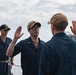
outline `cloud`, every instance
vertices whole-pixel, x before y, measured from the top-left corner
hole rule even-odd
[[[72,5],[60,5],[59,9],[64,11],[69,12],[76,13],[76,9],[75,11],[76,7],[76,4]]]
[[[46,25],[48,20],[50,19],[52,15],[58,12],[61,12],[67,15],[70,19],[70,20],[74,18],[76,18],[74,17],[76,16],[72,17],[72,13],[74,15],[76,12],[76,6],[75,2],[76,2],[75,0],[71,1],[73,0],[66,0],[68,1],[64,0],[60,0],[62,1],[58,0],[54,1],[55,0],[11,0],[13,1],[9,0],[4,0],[0,1],[0,23],[5,23],[3,22],[8,23],[15,25],[16,23],[16,25],[19,24],[28,24],[26,23],[32,20],[40,21],[41,22],[45,25]]]
[[[61,4],[68,5],[66,4],[73,5],[76,1],[76,0],[66,0],[68,1],[64,0],[54,0],[56,1],[52,0],[47,0],[50,2]]]

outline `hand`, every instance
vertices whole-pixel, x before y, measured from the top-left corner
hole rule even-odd
[[[75,21],[74,20],[72,21],[72,26],[70,26],[71,30],[73,32],[73,34],[75,34],[76,35],[76,21]],[[73,27],[72,27],[73,26]]]
[[[22,27],[20,26],[19,26],[16,31],[14,37],[15,39],[19,39],[23,34],[24,33],[21,34]]]
[[[11,64],[10,64],[10,68],[11,70],[13,65]]]

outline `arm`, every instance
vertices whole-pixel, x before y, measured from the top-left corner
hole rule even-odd
[[[12,70],[13,60],[14,62],[14,57],[11,57],[10,62],[11,62],[10,67]]]
[[[22,27],[20,26],[19,26],[16,31],[14,37],[14,38],[10,44],[7,50],[6,55],[8,56],[12,56],[14,49],[15,44],[19,38],[23,35],[23,33],[21,34]]]
[[[10,62],[11,60],[11,64],[12,64],[14,60],[14,56],[13,58],[12,56]]]
[[[74,20],[72,21],[72,26],[70,26],[71,30],[73,34],[76,35],[76,21],[75,21]],[[73,27],[72,26],[73,26]]]

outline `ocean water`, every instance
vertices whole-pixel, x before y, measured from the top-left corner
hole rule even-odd
[[[17,54],[14,58],[14,64],[16,65],[13,65],[11,71],[13,74],[14,75],[22,75],[21,62],[20,63],[21,58],[19,53],[18,56]]]

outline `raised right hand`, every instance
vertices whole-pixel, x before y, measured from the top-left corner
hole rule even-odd
[[[73,20],[72,22],[72,26],[70,26],[71,30],[75,36],[76,34],[76,21]]]
[[[14,37],[15,39],[19,39],[23,34],[22,32],[21,34],[22,27],[20,25],[16,30]]]

